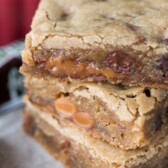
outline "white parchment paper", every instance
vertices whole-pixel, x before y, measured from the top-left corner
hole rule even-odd
[[[38,144],[32,139],[23,132],[22,127],[22,120],[21,113],[19,112],[14,112],[1,116],[0,117],[0,168],[63,168],[62,164],[60,162],[56,161],[47,153],[43,147]]]

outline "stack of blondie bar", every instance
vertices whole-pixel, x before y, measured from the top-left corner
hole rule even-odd
[[[25,81],[26,95],[25,97],[26,107],[24,111],[25,120],[24,127],[27,132],[45,146],[53,156],[60,160],[69,168],[168,168],[168,47],[168,1],[164,0],[144,0],[140,1],[136,0],[41,0],[39,7],[33,20],[31,32],[26,36],[26,47],[22,54],[23,64],[20,71],[25,75]]]

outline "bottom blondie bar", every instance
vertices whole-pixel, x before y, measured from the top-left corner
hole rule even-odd
[[[31,104],[28,105],[24,112],[25,120],[24,127],[25,131],[39,141],[43,145],[44,145],[53,156],[61,161],[69,168],[123,168],[164,168],[168,167],[168,135],[167,135],[159,141],[154,143],[149,146],[139,149],[133,150],[123,150],[116,147],[111,146],[106,143],[94,138],[87,136],[77,129],[75,128],[70,128],[60,124],[55,118],[49,114],[43,112],[39,109]]]

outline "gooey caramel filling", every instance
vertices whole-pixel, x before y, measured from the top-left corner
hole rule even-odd
[[[107,51],[107,52],[99,50],[91,51],[90,52],[86,51],[82,51],[75,53],[71,51],[58,50],[36,50],[34,51],[33,51],[31,56],[32,60],[27,58],[23,56],[23,62],[28,65],[48,73],[57,77],[68,77],[84,79],[90,77],[96,80],[97,81],[106,81],[109,79],[122,79],[129,74],[132,67],[133,58],[128,53],[121,51]]]
[[[86,61],[82,62],[78,62],[73,60],[69,60],[63,61],[65,60],[54,59],[56,60],[49,59],[44,66],[44,70],[47,71],[48,71],[53,75],[61,77],[69,76],[72,77],[78,77],[82,79],[84,78],[91,77],[97,77],[95,78],[101,77],[105,77],[100,79],[100,80],[104,80],[107,78],[113,78],[118,77],[122,78],[123,75],[117,73],[112,71],[111,69],[107,67],[103,67],[99,68],[94,62],[90,62]]]

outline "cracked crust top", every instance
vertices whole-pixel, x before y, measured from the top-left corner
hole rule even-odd
[[[151,48],[156,49],[157,54],[165,53],[167,51],[168,25],[168,1],[164,0],[143,0],[139,1],[131,0],[126,1],[124,0],[42,0],[34,18],[32,26],[32,31],[27,38],[27,46],[32,47],[55,48],[84,48],[97,47],[104,48],[108,45],[117,46],[130,46],[136,50],[147,51]]]

